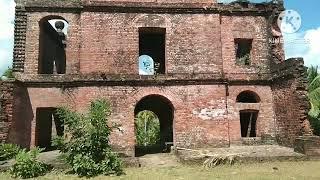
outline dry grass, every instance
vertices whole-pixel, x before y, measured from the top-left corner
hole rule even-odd
[[[197,166],[186,166],[159,168],[130,168],[126,169],[127,175],[116,177],[110,177],[100,176],[92,179],[97,180],[114,180],[118,179],[137,180],[150,180],[148,179],[157,180],[204,180],[214,179],[247,180],[295,180],[320,180],[320,161],[310,161],[308,162],[279,162],[255,164],[236,164],[233,166],[219,166],[210,169]],[[37,178],[41,180],[75,180],[80,178],[72,175],[66,175],[60,172],[53,172],[43,177]],[[11,179],[9,175],[5,173],[0,174],[0,179],[7,180]]]

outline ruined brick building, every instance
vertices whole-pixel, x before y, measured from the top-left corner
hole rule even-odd
[[[109,99],[113,106],[112,120],[120,124],[122,131],[114,131],[111,138],[113,147],[129,155],[133,155],[135,148],[134,116],[141,110],[151,110],[160,118],[162,144],[173,142],[173,146],[190,148],[207,147],[225,147],[230,145],[276,143],[281,145],[292,146],[296,137],[310,133],[307,116],[308,105],[305,83],[305,70],[302,59],[284,60],[283,49],[281,42],[281,34],[275,23],[279,14],[283,9],[283,3],[240,3],[222,4],[212,0],[75,0],[17,0],[15,28],[15,42],[13,67],[16,79],[11,81],[2,82],[2,101],[1,140],[16,143],[26,147],[40,146],[45,147],[49,146],[52,128],[63,134],[63,126],[53,121],[55,108],[62,105],[67,105],[77,111],[84,112],[92,100],[99,98]],[[145,75],[138,70],[141,65],[152,74]],[[142,59],[143,54],[148,58]]]

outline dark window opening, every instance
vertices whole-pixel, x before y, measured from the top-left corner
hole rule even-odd
[[[139,56],[146,55],[150,56],[153,59],[154,63],[154,71],[158,74],[165,74],[165,37],[166,29],[164,28],[139,28]]]
[[[256,93],[249,91],[245,91],[241,93],[237,96],[237,100],[235,101],[242,103],[258,103],[260,102],[260,98]]]
[[[240,65],[250,65],[251,63],[251,57],[252,43],[252,39],[235,39],[236,57],[236,63]]]
[[[136,156],[139,156],[152,153],[156,153],[169,152],[170,148],[173,144],[173,126],[174,110],[172,105],[170,101],[164,97],[163,96],[155,95],[151,95],[146,97],[139,101],[135,108],[135,116],[137,116],[140,112],[145,111],[151,111],[155,114],[159,121],[160,125],[160,139],[157,144],[150,146],[142,147],[144,146],[136,146],[135,153],[136,151]]]
[[[50,19],[47,18],[40,21],[39,55],[38,74],[66,74],[66,54],[65,50],[66,44],[66,36],[64,32],[67,24],[65,20],[61,19],[54,19],[56,18]]]
[[[52,147],[51,143],[52,139],[52,137],[57,136],[63,136],[64,134],[64,127],[63,123],[56,114],[56,108],[37,108],[36,113],[36,146],[43,148],[48,151],[49,150],[55,149],[55,147]]]
[[[256,123],[258,115],[258,111],[241,111],[240,114],[241,133],[241,137],[256,137]]]

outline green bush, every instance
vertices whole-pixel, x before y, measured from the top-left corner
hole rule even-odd
[[[14,144],[0,144],[0,161],[11,159],[15,157],[18,153],[20,151],[20,147]]]
[[[85,115],[72,111],[67,108],[60,108],[57,110],[57,114],[64,122],[66,128],[65,131],[66,136],[63,138],[61,137],[55,138],[53,144],[63,153],[65,153],[67,163],[71,165],[73,172],[81,176],[91,177],[102,174],[108,175],[112,174],[119,175],[123,173],[121,160],[117,155],[111,151],[109,143],[109,136],[113,129],[119,127],[118,125],[110,126],[108,124],[109,117],[111,114],[111,104],[104,100],[98,100],[91,103],[89,113]]]
[[[14,78],[13,72],[12,68],[8,67],[7,71],[6,69],[2,76],[4,76],[8,78]]]
[[[320,119],[318,118],[309,117],[310,123],[313,129],[313,133],[318,136],[320,136]]]
[[[137,143],[140,146],[145,146],[154,145],[160,142],[160,123],[158,117],[151,111],[142,111],[138,113],[135,119],[135,127]]]
[[[45,164],[38,161],[37,162],[37,157],[42,150],[38,148],[34,148],[29,151],[27,151],[24,149],[19,152],[16,156],[15,161],[16,159],[16,163],[11,167],[10,171],[9,171],[12,176],[16,178],[23,178],[23,179],[36,177],[44,175],[49,171],[50,171],[51,167],[50,166]]]

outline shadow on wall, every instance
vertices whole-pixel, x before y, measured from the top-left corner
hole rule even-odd
[[[11,127],[9,131],[8,140],[10,143],[14,143],[19,145],[25,148],[29,148],[31,143],[31,127],[34,116],[30,99],[28,92],[26,87],[15,87],[14,89],[14,93],[13,114],[13,121]]]

